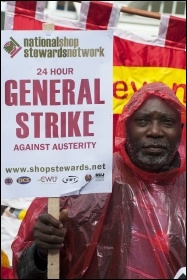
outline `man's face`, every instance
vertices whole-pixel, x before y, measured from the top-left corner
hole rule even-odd
[[[138,110],[134,112],[127,122],[127,140],[125,145],[127,153],[134,164],[143,170],[150,172],[160,172],[168,166],[170,166],[176,154],[178,147],[180,143],[182,130],[182,126],[180,118],[180,114],[165,101],[161,99],[156,97],[152,97],[145,101],[142,105]]]

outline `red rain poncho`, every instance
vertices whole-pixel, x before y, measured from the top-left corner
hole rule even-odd
[[[67,197],[60,198],[60,208],[68,208],[68,228],[65,245],[61,252],[61,266],[60,277],[70,279],[172,279],[179,269],[186,265],[185,254],[186,256],[185,215],[186,211],[185,162],[185,126],[183,130],[182,139],[179,149],[181,164],[180,168],[158,174],[145,172],[133,165],[123,148],[126,140],[126,133],[124,123],[128,118],[142,103],[151,94],[167,99],[182,115],[182,121],[185,125],[185,108],[173,94],[162,83],[153,83],[146,86],[134,95],[129,103],[125,106],[117,124],[116,137],[116,144],[120,151],[114,154],[113,169],[113,190],[111,194],[92,194]],[[20,256],[24,249],[33,243],[33,226],[38,215],[47,211],[47,198],[37,198],[33,202],[27,212],[26,216],[12,245],[13,255],[13,267],[15,275]],[[40,275],[38,279],[43,279]]]

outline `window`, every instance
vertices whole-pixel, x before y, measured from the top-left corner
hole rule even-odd
[[[67,11],[76,12],[74,5],[72,1],[57,1],[57,10],[62,10]]]
[[[186,14],[186,2],[184,1],[141,1],[144,3],[141,8],[142,9],[154,12],[156,12],[168,14],[182,15],[185,16]]]

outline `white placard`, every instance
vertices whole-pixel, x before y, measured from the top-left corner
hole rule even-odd
[[[2,198],[31,197],[57,197],[71,194],[88,193],[111,192],[112,174],[112,143],[113,135],[112,87],[113,43],[113,30],[95,31],[9,31],[2,31],[1,49],[2,63],[1,90],[1,104],[2,108],[1,121],[1,156],[2,160],[1,173],[1,190]]]

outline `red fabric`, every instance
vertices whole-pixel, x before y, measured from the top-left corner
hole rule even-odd
[[[102,26],[103,28],[101,29],[107,29],[108,24],[109,22],[110,16],[112,9],[112,5],[108,3],[101,2],[99,8],[99,14],[98,11],[98,3],[93,1],[90,3],[88,14],[87,17],[86,29],[98,29],[98,26]],[[97,13],[97,17],[96,15]]]
[[[186,42],[186,19],[184,18],[180,18],[173,16],[171,16],[169,20],[169,23],[166,36],[166,45],[171,46],[175,44],[171,42],[180,43],[180,48],[185,48]]]
[[[14,279],[13,276],[13,272],[12,268],[4,267],[1,266],[1,279]]]
[[[42,25],[44,23],[31,17],[27,17],[18,15],[15,15],[14,18],[14,26],[15,30],[42,30]],[[57,30],[77,30],[77,28],[66,27],[62,26],[54,25],[54,29]],[[24,25],[23,23],[24,21]]]
[[[15,30],[42,30],[42,22],[32,18],[18,15],[15,15],[14,18],[14,26]],[[24,25],[23,23],[24,20]],[[27,27],[26,29],[24,28]]]
[[[35,16],[37,1],[16,1],[15,6],[15,14],[21,14],[25,16],[28,16],[34,18]]]
[[[148,45],[136,42],[131,41],[127,39],[122,39],[114,35],[114,55],[113,64],[114,66],[145,67],[164,67],[173,68],[186,69],[186,60],[185,58],[186,54],[184,50],[180,50],[173,48],[162,47],[155,45]],[[177,57],[177,59],[173,58]]]

